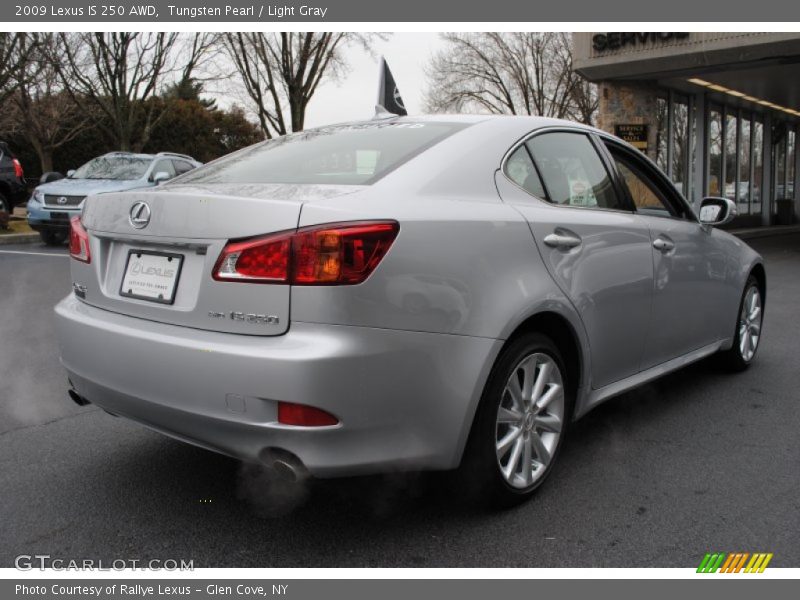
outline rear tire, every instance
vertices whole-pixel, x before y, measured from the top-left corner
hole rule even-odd
[[[575,386],[569,381],[561,353],[551,339],[539,333],[527,333],[515,339],[502,351],[487,382],[473,425],[459,472],[460,482],[472,501],[497,507],[509,507],[529,499],[550,473],[557,459],[572,412]]]
[[[49,246],[58,246],[63,245],[67,238],[67,233],[63,231],[57,230],[46,229],[41,231],[40,232],[40,237],[45,244]]]
[[[719,354],[720,363],[725,369],[735,372],[741,372],[748,368],[753,361],[760,344],[763,325],[763,297],[757,279],[750,274],[744,289],[737,314],[737,320],[733,344],[731,348]]]

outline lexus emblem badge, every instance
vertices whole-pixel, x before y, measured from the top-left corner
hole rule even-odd
[[[149,206],[144,202],[138,202],[133,204],[129,213],[129,220],[131,225],[137,229],[141,229],[145,227],[149,224],[151,216],[151,211]]]
[[[57,203],[60,205],[65,205],[67,202],[67,198],[63,196],[61,196],[57,198]]]

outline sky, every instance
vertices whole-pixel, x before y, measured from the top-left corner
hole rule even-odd
[[[374,114],[374,109],[377,99],[380,69],[379,65],[381,54],[387,60],[407,109],[410,115],[422,113],[422,101],[426,82],[424,70],[431,57],[442,45],[438,33],[392,33],[386,41],[380,41],[374,44],[372,57],[356,44],[345,49],[349,71],[338,81],[326,80],[318,89],[312,98],[307,110],[305,126],[309,128],[344,121],[371,118]],[[233,101],[247,107],[245,98],[220,98],[223,107]]]

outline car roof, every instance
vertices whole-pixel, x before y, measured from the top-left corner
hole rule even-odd
[[[540,116],[493,114],[451,114],[443,113],[439,114],[413,115],[409,116],[385,115],[387,116],[377,115],[373,118],[339,123],[320,127],[322,130],[326,127],[344,127],[350,125],[385,122],[408,123],[430,122],[449,123],[462,123],[466,125],[472,125],[490,122],[502,122],[518,126],[521,131],[530,132],[537,129],[548,127],[565,127],[582,129],[586,131],[609,136],[608,132],[574,121]]]
[[[120,156],[150,160],[158,158],[166,158],[190,161],[193,162],[199,162],[190,156],[177,153],[167,152],[162,152],[157,154],[137,153],[122,151],[112,151],[101,156]]]

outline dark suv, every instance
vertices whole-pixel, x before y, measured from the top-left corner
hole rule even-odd
[[[0,213],[5,212],[11,214],[15,206],[23,202],[27,198],[23,169],[19,161],[14,155],[6,143],[0,140]]]

